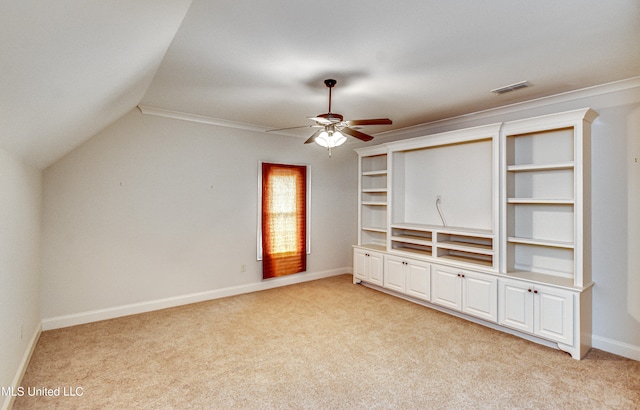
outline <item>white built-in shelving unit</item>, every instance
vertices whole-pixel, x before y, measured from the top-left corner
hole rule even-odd
[[[360,201],[359,224],[360,228],[359,233],[359,243],[367,245],[371,247],[381,249],[386,246],[387,234],[388,183],[387,156],[386,150],[379,146],[376,146],[366,149],[367,154],[363,155],[359,163],[359,183]]]
[[[589,108],[563,113],[448,132],[357,149],[359,157],[359,242],[354,248],[354,282],[364,282],[449,312],[547,344],[552,343],[580,359],[590,347],[591,340],[590,199],[590,124],[598,115]]]

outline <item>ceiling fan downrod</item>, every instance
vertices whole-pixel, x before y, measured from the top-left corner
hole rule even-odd
[[[329,89],[329,102],[328,113],[331,114],[331,110],[332,92],[332,88],[336,85],[337,81],[334,79],[326,79],[325,78],[324,83]]]

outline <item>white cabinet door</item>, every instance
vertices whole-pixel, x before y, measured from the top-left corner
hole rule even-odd
[[[367,260],[366,251],[359,249],[354,249],[354,270],[353,274],[355,279],[362,280],[366,280]]]
[[[499,312],[499,323],[512,328],[526,332],[533,333],[534,329],[533,322],[533,295],[531,287],[528,283],[506,279],[500,279],[498,282],[499,294],[498,296],[500,309]]]
[[[430,275],[431,265],[427,262],[390,255],[385,255],[384,280],[384,287],[424,300],[430,301]]]
[[[497,322],[498,318],[497,287],[497,279],[493,276],[471,271],[433,265],[432,272],[432,296],[431,301],[436,304],[490,321]]]
[[[563,291],[558,289],[536,285],[534,289],[534,333],[542,337],[548,338],[569,345],[573,345],[574,340],[573,335],[574,320],[573,309],[574,304],[573,302],[574,296],[571,292]]]
[[[462,312],[490,321],[497,322],[498,318],[497,309],[497,279],[493,276],[467,271],[462,271]]]
[[[405,279],[407,262],[401,258],[385,255],[384,280],[384,287],[398,292],[405,293]]]
[[[408,265],[406,267],[406,293],[412,296],[423,300],[430,301],[431,297],[430,282],[431,266],[429,263],[418,261],[408,261]]]
[[[369,270],[368,278],[371,283],[381,286],[383,286],[383,254],[375,252],[367,252],[368,256],[369,264]]]
[[[354,278],[382,286],[383,284],[383,254],[381,253],[364,249],[355,248],[354,251]]]
[[[574,341],[574,293],[551,287],[508,279],[499,279],[499,323],[503,325],[551,340],[572,346]]]
[[[452,309],[460,311],[462,310],[462,304],[461,299],[462,295],[461,288],[461,284],[462,278],[459,270],[453,268],[436,265],[432,265],[432,282],[431,291],[432,293],[431,302]]]

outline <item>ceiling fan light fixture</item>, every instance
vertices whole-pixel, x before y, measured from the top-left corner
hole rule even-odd
[[[338,131],[323,131],[316,137],[315,142],[322,147],[330,149],[342,145],[346,141],[346,137]]]

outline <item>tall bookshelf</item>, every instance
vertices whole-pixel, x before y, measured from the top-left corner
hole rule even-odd
[[[576,288],[588,287],[591,282],[590,253],[590,124],[598,116],[591,108],[506,123],[503,128],[503,176],[502,193],[504,212],[502,239],[503,254],[502,269],[507,275]]]
[[[385,147],[375,146],[357,150],[360,156],[359,167],[359,210],[358,214],[359,222],[359,231],[358,244],[373,249],[384,250],[386,246],[388,226],[387,222],[388,204],[388,177],[387,154]]]

